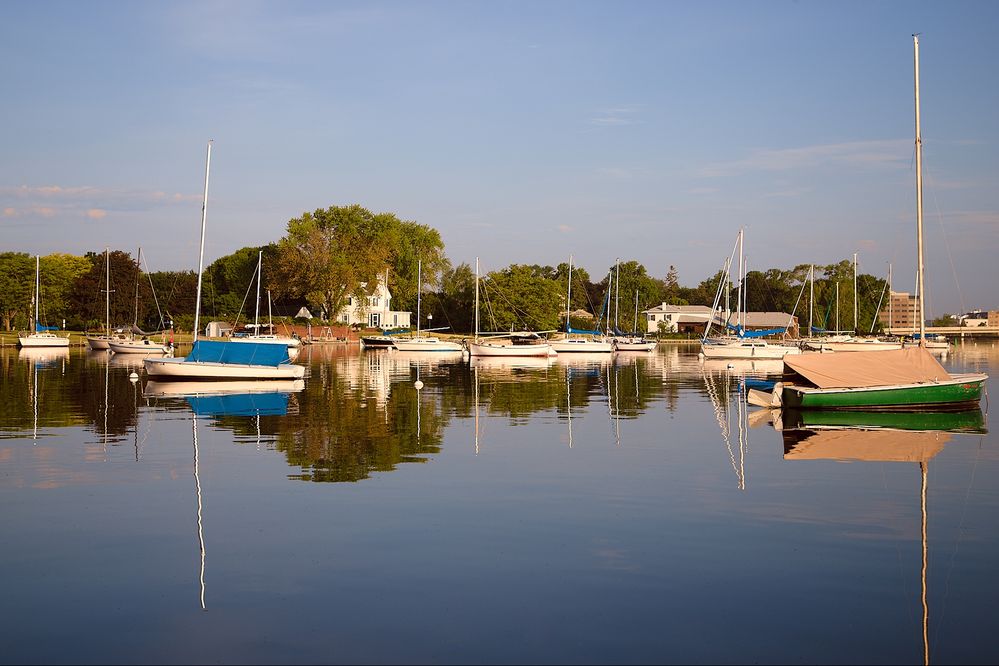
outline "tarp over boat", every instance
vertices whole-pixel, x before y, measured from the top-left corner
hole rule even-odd
[[[916,431],[836,429],[799,432],[785,430],[785,447],[784,460],[824,460],[886,462],[927,462],[937,455],[952,437],[949,433],[937,431]]]
[[[276,367],[280,364],[290,362],[287,345],[250,342],[234,342],[199,340],[194,343],[192,350],[185,358],[185,362],[201,362],[246,365],[259,365]]]
[[[860,388],[924,383],[948,380],[952,377],[926,349],[919,347],[905,349],[873,352],[867,351],[844,353],[821,353],[787,356],[784,360],[785,368],[796,372],[817,388]]]

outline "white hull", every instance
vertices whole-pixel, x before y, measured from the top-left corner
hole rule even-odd
[[[787,355],[801,354],[801,350],[796,347],[787,347],[758,342],[754,343],[748,342],[732,342],[734,343],[710,344],[702,344],[701,351],[705,358],[710,359],[782,359]]]
[[[809,348],[817,351],[830,352],[886,351],[891,350],[898,350],[902,348],[902,343],[887,342],[876,340],[869,341],[855,340],[828,342],[817,340],[806,342],[806,344]]]
[[[49,333],[36,333],[18,337],[18,343],[22,348],[59,347],[69,348],[69,341],[68,337],[64,337]]]
[[[276,366],[249,365],[205,362],[188,362],[183,358],[146,358],[143,363],[147,374],[152,378],[183,379],[300,379],[304,377],[306,367],[293,364],[283,364]]]
[[[495,357],[549,357],[554,351],[549,344],[511,345],[483,342],[473,342],[469,344],[470,356]]]
[[[483,371],[495,371],[503,373],[519,369],[548,369],[556,362],[553,358],[547,357],[501,357],[479,356],[470,358],[470,366]]]
[[[398,351],[415,352],[460,352],[463,348],[460,343],[448,341],[443,341],[435,337],[420,337],[416,338],[400,338],[393,341],[395,347]]]
[[[273,335],[262,335],[260,336],[236,337],[228,338],[226,342],[248,343],[281,344],[285,345],[290,348],[297,348],[302,344],[299,339],[290,337]]]
[[[102,350],[109,350],[109,346],[110,338],[104,337],[88,337],[86,339],[90,349],[95,351]]]
[[[208,383],[193,381],[148,381],[143,390],[143,396],[152,397],[186,396],[195,395],[201,396],[235,394],[286,393],[295,393],[304,390],[304,380],[277,380],[262,384],[256,381],[221,381]]]
[[[564,339],[552,341],[548,344],[558,353],[609,353],[613,351],[613,346],[610,341],[581,339]]]
[[[129,340],[123,341],[113,340],[109,342],[109,347],[111,351],[117,354],[124,354],[128,353],[137,354],[164,354],[169,352],[169,346],[154,342],[150,340]]]
[[[615,351],[629,351],[646,352],[654,350],[657,345],[656,341],[635,341],[622,338],[615,338],[613,342]]]

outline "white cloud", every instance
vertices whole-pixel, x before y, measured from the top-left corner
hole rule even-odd
[[[572,231],[574,229],[569,225],[565,224],[561,224],[557,226],[557,230],[562,233],[567,233]]]
[[[830,164],[875,167],[908,168],[912,141],[899,139],[850,142],[779,149],[760,149],[742,159],[710,164],[697,171],[697,175],[704,177],[716,177],[733,176],[755,171],[783,171],[822,166]]]
[[[88,219],[97,220],[105,218],[107,215],[107,211],[102,209],[98,209],[87,209],[86,216]]]

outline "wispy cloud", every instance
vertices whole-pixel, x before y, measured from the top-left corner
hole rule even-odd
[[[626,107],[628,106],[598,110],[588,121],[589,125],[608,127],[633,125],[639,122],[636,116],[639,110],[637,107]]]
[[[102,188],[91,186],[66,186],[54,184],[35,186],[24,185],[16,186],[0,186],[0,201],[6,217],[29,215],[53,216],[58,213],[81,214],[91,219],[102,219],[110,211],[139,211],[180,204],[196,203],[201,201],[200,194],[168,193],[163,191],[113,188]]]
[[[568,233],[572,231],[574,229],[569,225],[565,224],[561,224],[557,226],[557,230],[562,233]]]
[[[88,209],[86,212],[86,216],[88,219],[99,220],[105,218],[107,215],[107,211],[102,209]]]
[[[858,167],[875,167],[908,168],[912,141],[900,139],[850,142],[779,149],[760,149],[744,158],[727,162],[720,162],[708,165],[695,172],[702,177],[716,177],[733,176],[756,171],[785,171],[829,165],[848,165]]]
[[[618,167],[602,167],[596,169],[596,174],[620,180],[627,180],[632,178],[633,176],[632,172],[624,168]]]

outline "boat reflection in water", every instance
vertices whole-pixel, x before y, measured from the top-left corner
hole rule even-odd
[[[773,411],[774,427],[782,432],[785,460],[828,460],[848,462],[885,462],[918,463],[920,472],[921,546],[922,551],[921,580],[923,663],[930,664],[929,625],[929,604],[927,584],[928,555],[927,518],[928,464],[956,434],[986,434],[985,421],[980,408],[961,412],[939,412],[899,413],[883,412]]]
[[[280,380],[267,382],[249,381],[203,382],[182,381],[172,382],[148,381],[142,391],[145,398],[171,398],[184,399],[192,410],[193,471],[196,495],[196,519],[200,556],[199,584],[201,609],[207,610],[205,577],[206,555],[203,513],[204,506],[202,493],[198,436],[198,416],[223,417],[252,417],[256,422],[258,441],[260,436],[260,416],[282,416],[287,414],[290,395],[304,390],[304,380]]]

